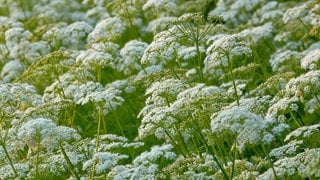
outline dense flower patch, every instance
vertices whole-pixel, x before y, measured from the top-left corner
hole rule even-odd
[[[320,179],[320,0],[290,1],[242,0],[80,0],[0,0],[0,179],[197,179]]]

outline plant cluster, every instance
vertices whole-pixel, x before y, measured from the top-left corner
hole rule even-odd
[[[173,0],[16,0],[0,0],[0,179],[178,179],[320,179],[320,32],[320,0],[289,1],[245,0],[201,0],[195,1]]]

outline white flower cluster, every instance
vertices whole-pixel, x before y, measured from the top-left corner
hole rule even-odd
[[[90,171],[92,167],[95,167],[95,173],[97,174],[101,174],[105,173],[113,167],[117,165],[120,160],[128,158],[128,156],[126,155],[115,154],[107,152],[98,152],[93,155],[92,159],[91,159],[87,161],[83,164],[83,170],[86,171]]]
[[[1,72],[1,78],[3,82],[10,82],[17,78],[20,74],[21,75],[24,69],[24,67],[22,63],[18,60],[14,60],[7,62],[3,68]]]
[[[124,47],[120,50],[120,54],[122,58],[119,58],[119,61],[117,62],[117,66],[119,70],[119,71],[123,72],[127,75],[129,75],[142,69],[140,62],[140,60],[144,52],[148,45],[147,43],[136,40],[132,40],[132,41],[127,42]]]
[[[320,16],[315,12],[320,8],[316,6],[310,10],[309,6],[313,3],[315,2],[311,1],[309,2],[300,4],[294,7],[289,9],[284,13],[282,21],[287,24],[288,23],[291,21],[300,20],[304,22],[307,22],[313,25],[319,25],[320,21],[319,20]]]
[[[245,56],[250,57],[252,54],[252,50],[250,47],[250,42],[243,39],[240,35],[219,34],[210,38],[208,42],[212,42],[208,48],[207,47],[206,56],[204,62],[205,65],[203,69],[205,74],[212,75],[216,77],[220,77],[223,73],[227,72],[227,69],[232,67],[235,68],[235,65],[241,63],[241,61],[238,61],[240,57]]]
[[[170,104],[175,98],[178,94],[179,93],[186,89],[186,85],[185,84],[182,80],[172,79],[167,79],[161,82],[156,82],[154,83],[146,90],[145,95],[151,95],[151,96],[147,98],[146,103],[149,104],[153,104],[157,106],[159,105],[162,106],[170,106]],[[162,102],[165,102],[165,104],[162,104]]]
[[[130,141],[126,138],[121,136],[119,136],[112,134],[104,134],[99,136],[99,143],[98,152],[106,152],[106,151],[110,152],[114,151],[118,149],[122,149],[127,148],[137,149],[145,145],[143,144],[145,143],[136,141],[137,142],[128,142]],[[95,151],[94,150],[93,148],[96,142],[96,140],[91,140],[90,143],[91,147],[92,147],[91,151]]]
[[[252,23],[257,24],[263,24],[272,20],[280,20],[282,17],[285,11],[285,9],[278,6],[282,6],[283,5],[276,1],[269,1],[259,9],[253,14],[253,18],[251,20]]]
[[[290,95],[294,95],[303,99],[308,99],[319,92],[320,88],[320,70],[316,70],[314,71],[310,71],[304,74],[301,74],[299,77],[291,79],[287,84],[285,88],[286,92]]]
[[[151,9],[156,12],[160,12],[160,10],[165,10],[171,12],[175,12],[177,8],[177,6],[175,2],[175,0],[174,1],[170,0],[148,0],[142,7],[144,11],[150,10]]]
[[[144,64],[153,64],[151,65],[165,64],[171,61],[175,58],[175,54],[178,49],[181,45],[177,42],[177,37],[170,32],[170,30],[166,30],[168,31],[163,31],[159,33],[154,37],[154,41],[145,49],[145,53],[143,55],[141,59],[141,63]]]
[[[63,35],[64,35],[63,39],[63,43],[67,48],[76,49],[83,49],[86,44],[86,40],[87,36],[93,29],[88,23],[81,21],[77,22],[75,22],[71,24],[64,29]]]
[[[98,111],[102,108],[104,114],[107,114],[113,110],[114,110],[123,103],[124,99],[120,96],[121,92],[120,90],[112,88],[113,87],[108,88],[104,88],[100,83],[94,82],[91,81],[81,85],[73,83],[67,84],[65,87],[58,83],[53,85],[46,88],[44,97],[46,97],[45,101],[53,101],[58,102],[66,100],[70,100],[76,104],[83,105],[91,102],[97,105],[96,107]]]
[[[44,157],[45,159],[43,163],[42,165],[41,163],[41,168],[43,168],[43,170],[48,171],[54,173],[59,173],[63,174],[63,173],[68,171],[68,164],[62,154],[53,154],[48,157]],[[76,166],[80,164],[84,161],[85,157],[83,154],[81,154],[73,152],[66,152],[67,155],[72,165]]]
[[[298,112],[299,108],[299,105],[298,105],[300,101],[299,98],[295,97],[287,98],[289,97],[285,97],[281,99],[280,99],[269,108],[266,117],[269,118],[273,118],[278,119],[278,121],[282,122],[286,120],[286,118],[284,117],[285,119],[282,119],[283,115],[287,113],[294,112]]]
[[[303,69],[310,70],[319,70],[320,65],[319,61],[320,63],[320,48],[315,48],[317,49],[310,50],[301,60],[301,66]]]
[[[247,108],[234,106],[234,107],[226,109],[217,113],[212,115],[211,120],[211,128],[213,133],[220,137],[220,135],[227,134],[226,136],[231,135],[235,135],[237,139],[238,147],[240,152],[244,151],[247,145],[253,145],[261,143],[268,144],[272,143],[275,139],[274,135],[267,131],[268,128],[272,126],[275,122],[271,120],[265,120],[260,116],[254,113],[250,112]]]
[[[219,0],[217,3],[217,8],[216,8],[209,13],[217,14],[221,15],[226,21],[226,22],[232,26],[237,26],[241,24],[245,24],[247,21],[251,19],[252,15],[255,11],[258,8],[266,2],[265,0],[245,0],[227,1]]]
[[[17,133],[17,137],[27,145],[30,149],[30,153],[40,150],[37,148],[45,148],[48,152],[52,152],[58,149],[60,143],[75,140],[79,140],[81,139],[80,135],[75,131],[77,130],[67,127],[61,126],[57,126],[52,120],[48,119],[39,118],[37,119],[30,120],[26,122],[18,129]]]
[[[31,165],[25,164],[20,163],[18,164],[14,164],[14,166],[18,174],[19,179],[20,178],[23,178],[27,176],[29,172],[30,166]],[[9,165],[5,165],[7,166],[2,166],[0,169],[0,178],[3,179],[13,179],[11,178],[15,177],[14,171],[13,171],[11,166]]]
[[[285,69],[291,69],[292,67],[293,66],[298,64],[299,62],[299,57],[301,57],[300,53],[296,51],[288,50],[284,51],[278,51],[271,56],[269,60],[273,71],[283,72],[288,71]]]
[[[319,179],[320,126],[318,120],[320,113],[320,45],[319,41],[320,9],[319,0],[299,1],[236,0],[200,0],[196,1],[168,0],[31,0],[27,1],[0,0],[0,179],[182,179]]]
[[[115,17],[109,17],[111,18],[107,18],[99,22],[89,34],[88,37],[88,42],[99,42],[101,39],[106,38],[106,40],[111,41],[116,38],[117,38],[123,34],[126,28],[123,21],[119,18]]]
[[[318,165],[316,160],[315,162],[315,157],[319,157],[319,148],[314,149],[306,150],[305,151],[305,152],[300,153],[293,157],[286,157],[278,160],[273,164],[273,168],[274,169],[270,168],[265,172],[257,177],[257,179],[274,179],[276,173],[277,178],[291,177],[300,176],[305,177],[312,176],[319,177],[319,170],[313,165]]]
[[[96,67],[100,67],[103,68],[109,66],[113,66],[113,61],[112,63],[113,58],[111,54],[98,51],[94,49],[88,49],[84,51],[82,51],[80,52],[76,59],[77,62],[82,62],[84,66],[88,67],[88,69]]]
[[[19,27],[15,27],[10,29],[5,32],[5,36],[6,44],[7,48],[11,50],[12,49],[17,45],[22,42],[27,41],[29,41],[32,37],[32,33],[30,31],[23,29],[25,28]]]
[[[203,84],[198,84],[193,87],[189,87],[180,80],[170,79],[161,82],[157,82],[152,85],[146,92],[147,95],[152,95],[147,98],[146,105],[140,112],[138,117],[142,117],[141,124],[139,128],[139,138],[145,137],[149,135],[154,134],[159,138],[164,138],[170,140],[170,135],[173,136],[177,135],[176,129],[178,128],[180,132],[187,140],[188,138],[190,129],[184,127],[190,122],[186,121],[179,121],[182,119],[190,118],[194,112],[197,108],[197,103],[203,101],[203,99],[209,98],[224,92],[224,90],[214,86],[207,86]],[[207,104],[203,104],[203,108],[207,108],[211,110]],[[189,121],[193,121],[192,117]],[[215,109],[215,106],[210,108]]]
[[[302,149],[301,144],[302,146],[303,142],[302,140],[296,141],[298,140],[292,140],[294,141],[290,141],[289,143],[277,148],[272,149],[270,153],[269,152],[269,156],[273,158],[280,159],[284,158],[288,156],[292,156],[297,154],[298,153],[300,148]]]
[[[285,137],[284,141],[289,141],[299,139],[305,139],[309,138],[316,133],[319,133],[320,129],[320,124],[316,124],[314,125],[308,126],[304,126],[297,129],[291,132]]]
[[[159,166],[156,161],[170,162],[176,159],[176,155],[173,151],[172,153],[173,146],[169,144],[163,144],[165,145],[157,146],[153,146],[149,152],[144,152],[134,159],[131,167],[119,166],[121,167],[116,168],[114,173],[112,174],[115,174],[114,179],[119,179],[119,180],[124,178],[145,179],[154,178],[156,174],[159,170]]]
[[[6,112],[10,114],[14,113],[17,111],[23,111],[30,107],[33,107],[38,105],[41,104],[41,96],[37,94],[36,90],[33,86],[26,84],[22,84],[17,83],[13,84],[1,84],[0,87],[0,107],[3,112]]]

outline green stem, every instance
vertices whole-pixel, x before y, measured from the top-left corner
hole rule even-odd
[[[197,55],[198,67],[199,75],[200,79],[201,80],[199,81],[203,83],[204,81],[204,77],[202,67],[203,66],[201,54],[199,46],[199,41],[197,40],[196,39],[195,43]]]
[[[234,144],[234,148],[233,159],[232,158],[233,161],[231,173],[231,179],[233,179],[235,170],[235,163],[237,156],[237,135],[236,135]]]
[[[315,98],[317,102],[318,108],[320,108],[320,100],[318,96],[316,95],[315,94]]]
[[[100,84],[101,82],[101,66],[98,65],[97,68],[97,80]]]
[[[226,148],[227,149],[223,143],[221,143],[220,139],[215,136],[214,139],[215,139],[214,141],[217,147],[215,151],[215,154],[218,154],[219,153],[224,164],[227,164],[228,160],[226,159],[228,158],[232,159],[229,157],[229,153],[226,152]]]
[[[116,117],[118,116],[114,116],[116,123],[123,137],[125,137],[125,134],[121,125],[118,118]]]
[[[80,50],[81,46],[80,48],[81,42],[81,38],[79,37],[77,41],[77,50]]]
[[[269,155],[270,154],[266,152],[264,144],[262,144],[262,149],[265,155],[266,155],[269,162],[271,166],[273,172],[276,180],[278,180],[279,179],[274,168],[272,161]]]
[[[229,180],[230,179],[228,175],[227,174],[226,170],[225,169],[218,159],[215,155],[215,154],[212,149],[205,140],[201,132],[199,132],[202,137],[204,143],[211,155],[213,156],[214,160],[217,164],[219,168],[222,172],[226,180]]]
[[[98,114],[98,123],[96,137],[95,152],[98,152],[99,143],[100,135],[101,124],[103,116],[103,108],[100,106]]]
[[[250,48],[252,49],[253,53],[253,62],[257,64],[261,64],[261,68],[262,73],[261,74],[261,78],[262,76],[264,81],[265,80],[267,79],[269,75],[268,76],[268,71],[267,69],[268,65],[266,64],[262,64],[260,63],[262,62],[258,52],[257,51],[256,47],[255,47],[253,42],[250,43]]]
[[[66,161],[72,172],[76,178],[77,180],[81,180],[80,179],[79,175],[78,175],[76,170],[70,159],[66,153],[60,141],[59,145],[64,158]]]
[[[299,127],[305,126],[304,125],[303,121],[299,121],[291,111],[289,111],[290,114],[292,118],[298,126]]]
[[[239,99],[239,98],[236,85],[235,80],[235,79],[232,67],[232,63],[229,56],[228,52],[225,52],[227,59],[229,67],[229,70],[231,75],[233,86],[236,99],[237,105],[238,106],[240,106]]]
[[[72,116],[70,122],[70,126],[73,127],[74,127],[74,122],[76,114],[76,108],[77,104],[75,103],[73,103],[73,104],[72,108],[73,106]]]
[[[192,133],[192,135],[191,140],[194,146],[195,147],[196,147],[197,154],[202,158],[202,152],[201,154],[202,150],[201,147],[203,147],[199,141],[198,143],[198,139],[199,139],[195,134],[197,133]]]
[[[100,106],[98,114],[98,124],[96,136],[95,151],[96,152],[98,152],[99,144],[100,136],[100,132],[101,124],[103,116],[103,108],[100,104]],[[91,178],[92,180],[95,174],[96,161],[95,163],[94,161],[92,168],[91,174]]]
[[[200,136],[204,144],[207,148],[207,149],[210,153],[212,156],[214,160],[217,164],[219,168],[222,172],[226,180],[229,180],[230,179],[225,169],[218,159],[215,155],[216,154],[212,148],[213,147],[210,147],[208,143],[207,142],[207,141],[198,126],[195,126],[195,127],[199,133]]]
[[[185,142],[184,141],[183,137],[180,131],[175,124],[174,127],[176,131],[178,134],[180,140],[186,152],[188,153],[189,151]]]
[[[174,139],[166,129],[164,129],[165,134],[168,136],[172,143],[174,147],[177,147],[180,152],[184,158],[185,156],[186,158],[186,154],[182,151],[184,150],[181,150],[178,146],[178,145],[175,141]]]
[[[307,28],[306,32],[308,32],[312,27],[304,23],[304,21],[299,17],[298,16],[298,20],[305,28],[306,30]]]
[[[14,173],[15,177],[18,177],[18,174],[14,166],[10,156],[6,148],[5,142],[1,139],[0,142],[0,144],[4,151],[5,155],[7,158],[12,169]]]
[[[38,178],[40,177],[39,170],[40,157],[40,153],[41,143],[40,145],[41,141],[41,133],[38,129],[36,135],[37,138],[36,140],[37,142],[37,147],[36,151],[37,149],[36,160],[36,166],[35,164],[36,168],[36,177]]]
[[[157,10],[156,15],[156,23],[154,33],[155,36],[157,33],[159,24],[160,12],[161,11]]]
[[[178,57],[178,54],[175,48],[174,49],[174,55],[177,63],[179,67],[179,69],[182,69],[182,65]],[[176,68],[171,68],[172,71],[175,77],[180,80],[181,79],[177,73],[176,70]]]

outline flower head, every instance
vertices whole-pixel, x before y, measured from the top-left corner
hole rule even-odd
[[[49,119],[39,118],[37,119],[33,119],[26,122],[20,127],[17,133],[18,138],[24,142],[29,147],[31,151],[36,151],[38,147],[39,144],[41,148],[45,148],[49,152],[51,152],[57,149],[58,149],[59,145],[62,141],[78,140],[81,138],[74,129],[68,127],[58,126],[51,120]]]

